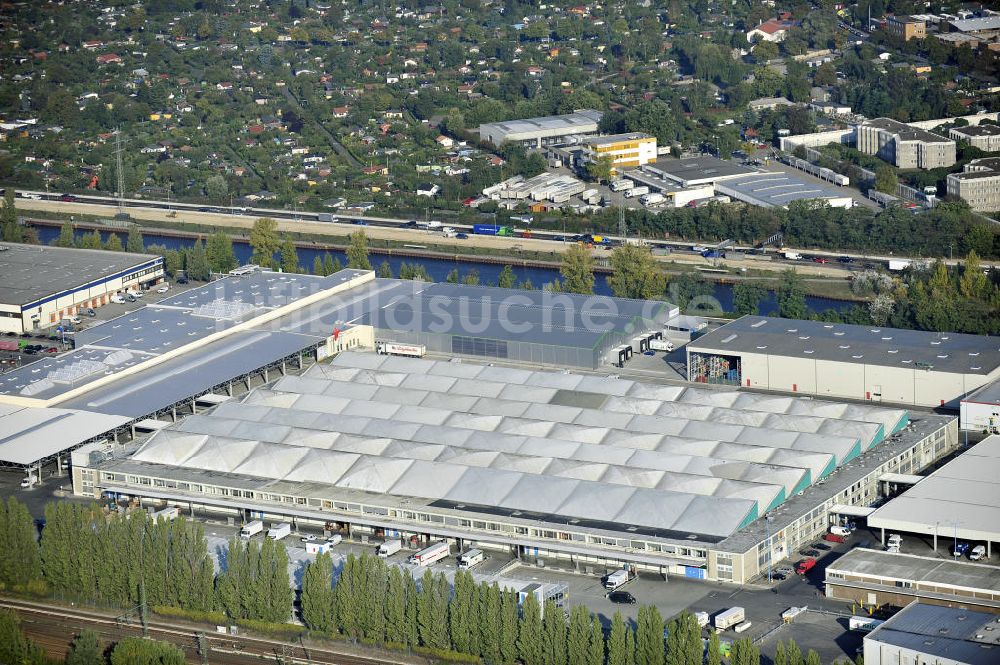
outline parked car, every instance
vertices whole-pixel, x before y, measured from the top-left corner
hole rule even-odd
[[[628,591],[614,591],[607,594],[607,598],[613,603],[620,604],[636,604],[637,602],[636,598]]]
[[[85,308],[81,310],[81,314],[83,314],[90,317],[96,317],[96,312],[94,308]]]
[[[159,293],[167,293],[169,290],[169,284],[165,284],[157,288],[156,292]]]
[[[468,239],[468,234],[463,232],[459,232],[461,233],[457,233],[455,237],[458,239]]]
[[[175,279],[175,283],[181,285],[186,284],[188,283],[188,279],[182,276]]]
[[[45,348],[46,353],[57,353],[59,348],[55,347],[50,347],[46,349]]]
[[[982,545],[978,545],[973,548],[969,554],[969,559],[973,561],[978,561],[986,558],[986,547]]]
[[[793,567],[789,566],[780,566],[776,568],[775,567],[774,572],[787,576],[794,574],[795,571]]]
[[[784,573],[776,572],[772,571],[771,576],[772,581],[784,581],[787,577]]]
[[[854,262],[854,258],[847,256],[842,256],[838,257],[837,261],[842,264],[849,264]]]
[[[811,547],[816,550],[825,551],[829,551],[831,548],[831,546],[824,543],[814,543]]]
[[[825,257],[813,257],[813,262],[820,264],[825,264],[829,263],[829,259]]]
[[[835,543],[844,543],[846,540],[844,536],[837,535],[833,533],[829,533],[824,536],[824,540]]]
[[[317,536],[310,534],[300,537],[300,541],[303,543],[315,542],[318,540]]]
[[[815,557],[820,555],[820,553],[817,549],[808,549],[800,550],[800,554],[807,557]]]
[[[64,202],[75,202],[79,199],[74,195],[66,193],[60,196],[60,200]]]

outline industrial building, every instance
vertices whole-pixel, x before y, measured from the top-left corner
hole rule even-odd
[[[481,140],[488,141],[498,147],[507,143],[516,143],[533,149],[565,142],[572,138],[596,134],[603,113],[593,110],[578,110],[573,113],[555,116],[506,121],[483,124],[478,129]]]
[[[962,398],[977,389],[1000,379],[1000,341],[994,337],[952,333],[942,333],[754,316],[745,316],[695,340],[687,348],[688,380],[818,396],[929,407],[943,406],[957,409]]]
[[[935,551],[940,538],[949,543],[961,542],[985,545],[987,559],[993,554],[993,543],[1000,543],[1000,435],[992,435],[964,452],[929,475],[916,481],[911,488],[873,511],[867,518],[869,527],[903,534],[918,534],[932,537]]]
[[[988,384],[964,397],[960,403],[960,429],[970,431],[985,432],[993,434],[1000,434],[1000,382]]]
[[[108,303],[114,294],[127,290],[137,290],[162,280],[164,276],[162,257],[142,254],[9,243],[3,243],[0,247],[0,333],[23,333],[56,325],[65,317],[76,316],[82,308],[96,308]]]
[[[718,193],[749,204],[762,207],[787,207],[790,202],[808,200],[822,202],[832,207],[849,208],[854,205],[853,196],[834,187],[814,183],[785,172],[764,172],[756,174],[732,178],[715,184],[715,188]]]
[[[827,597],[859,604],[871,608],[878,607],[897,608],[904,607],[916,600],[946,607],[968,608],[996,614],[1000,612],[1000,571],[995,566],[937,557],[854,548],[826,567],[825,592]]]
[[[1000,661],[1000,620],[993,614],[956,608],[948,608],[922,603],[913,603],[867,634],[863,641],[864,664],[869,665],[900,665],[908,663],[942,665],[994,665]]]
[[[956,161],[956,144],[953,140],[928,131],[887,118],[878,118],[864,121],[856,127],[856,139],[857,149],[863,153],[877,156],[881,159],[900,168],[930,169],[953,166]]]
[[[947,174],[946,183],[948,195],[957,197],[967,202],[973,210],[989,212],[1000,210],[1000,157],[974,159],[964,165],[962,173]]]
[[[290,375],[158,430],[133,451],[94,445],[74,452],[74,489],[84,496],[140,497],[148,502],[177,504],[192,512],[325,525],[359,535],[458,540],[464,545],[506,551],[523,558],[541,557],[568,560],[579,569],[627,563],[662,574],[745,582],[827,529],[835,506],[875,502],[878,480],[890,467],[914,471],[956,444],[954,419],[930,415],[912,420],[905,410],[644,383],[605,375],[347,352],[298,376]]]
[[[687,187],[680,186],[674,181],[666,179],[647,169],[648,167],[623,172],[623,177],[641,186],[648,186],[651,192],[656,192],[662,194],[664,198],[662,205],[669,207],[680,208],[697,201],[709,199],[715,196],[715,189],[712,184],[704,184]]]
[[[756,173],[750,169],[733,162],[703,155],[704,156],[677,159],[667,157],[659,159],[655,163],[643,166],[642,171],[675,183],[685,188],[714,184],[726,180]]]
[[[986,123],[972,126],[956,127],[949,130],[949,136],[953,139],[964,142],[971,146],[987,152],[995,152],[1000,151],[1000,126]]]
[[[583,162],[595,162],[607,158],[611,160],[612,171],[617,173],[626,168],[633,168],[654,162],[657,158],[657,142],[656,137],[640,133],[630,133],[604,136],[598,136],[584,139],[581,143],[584,148]]]
[[[499,202],[503,205],[515,206],[521,203],[547,200],[557,204],[567,202],[572,197],[586,190],[586,186],[584,182],[569,175],[556,173],[542,173],[526,180],[523,176],[518,175],[483,189],[483,195]]]

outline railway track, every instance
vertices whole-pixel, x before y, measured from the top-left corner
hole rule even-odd
[[[373,665],[383,663],[405,665],[426,663],[422,658],[387,653],[367,656],[331,650],[328,646],[303,640],[292,642],[247,635],[223,635],[209,632],[210,628],[156,621],[148,622],[148,633],[151,638],[170,642],[183,650],[189,663],[207,663],[226,665],[258,664],[271,661],[288,665],[303,663],[322,665]],[[21,628],[27,636],[45,649],[50,657],[62,659],[71,641],[84,629],[94,630],[105,645],[129,636],[142,636],[142,626],[134,622],[128,623],[109,613],[91,609],[80,609],[45,603],[0,598],[0,607],[14,611],[22,618]]]

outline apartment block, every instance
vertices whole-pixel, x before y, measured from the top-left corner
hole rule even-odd
[[[657,141],[655,137],[640,132],[586,138],[583,142],[584,151],[584,162],[594,162],[602,158],[610,157],[613,170],[619,173],[622,169],[639,167],[656,161],[657,157]]]
[[[887,118],[878,118],[864,122],[856,128],[857,147],[861,152],[876,156],[900,168],[910,168],[929,169],[953,166],[956,161],[956,144],[954,140]]]
[[[962,199],[968,203],[973,210],[991,212],[1000,210],[1000,158],[984,158],[971,161],[965,165],[963,172],[948,175],[946,181],[948,194]]]
[[[924,39],[926,36],[926,25],[923,20],[919,20],[913,17],[904,15],[905,16],[892,16],[887,19],[885,28],[887,32],[901,38],[905,41],[913,39]]]
[[[971,146],[987,152],[996,152],[1000,151],[1000,126],[991,124],[984,124],[953,128],[949,132],[950,137],[958,141],[965,141]]]

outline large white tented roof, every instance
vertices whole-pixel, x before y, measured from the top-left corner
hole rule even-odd
[[[337,489],[370,492],[400,498],[418,498],[447,508],[527,516],[556,523],[585,521],[589,525],[677,538],[723,539],[875,443],[891,416],[874,409],[850,413],[856,421],[821,414],[826,403],[811,401],[817,412],[795,405],[796,399],[740,405],[737,400],[712,402],[714,390],[691,393],[684,387],[654,385],[614,378],[348,352],[340,355],[329,365],[315,365],[300,376],[286,376],[236,402],[222,403],[209,414],[195,415],[154,434],[134,456],[133,461],[289,482],[319,483]]]

